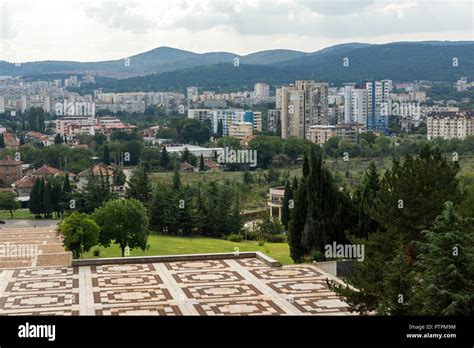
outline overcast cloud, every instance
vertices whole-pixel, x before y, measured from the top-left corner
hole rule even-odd
[[[282,48],[311,52],[332,45],[348,42],[384,43],[396,41],[443,40],[473,40],[473,2],[469,0],[254,0],[184,0],[86,1],[36,0],[12,1],[0,0],[0,59],[15,62],[42,60],[67,60],[92,61],[123,58],[161,46],[168,46],[197,52],[226,51],[242,54],[263,50]]]

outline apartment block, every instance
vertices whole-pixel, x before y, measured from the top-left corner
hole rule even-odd
[[[328,124],[328,83],[317,83],[311,80],[297,80],[295,85],[282,87],[276,90],[276,104],[277,108],[280,112],[281,120],[281,126],[282,138],[286,138],[292,136],[302,139],[306,137],[306,131],[310,126]]]
[[[474,111],[433,111],[427,114],[427,139],[431,140],[435,138],[451,139],[455,138],[459,139],[463,139],[468,136],[474,135],[473,123]]]

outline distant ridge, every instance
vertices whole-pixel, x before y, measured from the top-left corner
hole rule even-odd
[[[131,66],[125,66],[124,59],[97,62],[42,61],[22,64],[18,67],[11,63],[0,61],[0,75],[26,76],[50,74],[83,74],[124,79],[123,81],[105,81],[103,87],[115,90],[140,88],[147,90],[178,88],[194,84],[210,87],[220,84],[230,85],[230,81],[237,83],[250,83],[254,81],[267,81],[273,84],[283,84],[305,77],[329,81],[350,81],[362,78],[388,78],[396,80],[414,80],[455,81],[464,75],[470,80],[474,79],[474,41],[425,41],[423,42],[398,42],[383,44],[349,43],[333,46],[314,52],[303,52],[291,50],[279,49],[257,52],[242,56],[228,52],[197,53],[168,47],[161,47],[129,57]],[[460,64],[453,68],[452,61],[455,56]],[[344,67],[342,63],[344,58],[348,58],[349,66]],[[228,81],[222,81],[224,75]],[[236,57],[239,64],[234,64]],[[212,73],[218,76],[207,76]]]

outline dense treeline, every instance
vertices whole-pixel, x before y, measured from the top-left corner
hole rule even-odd
[[[239,233],[242,229],[242,220],[240,214],[240,198],[233,188],[213,182],[192,187],[184,186],[181,182],[179,172],[175,171],[173,179],[171,184],[158,183],[155,188],[151,186],[145,167],[139,167],[134,171],[127,190],[127,197],[140,200],[144,205],[148,207],[150,219],[150,225],[152,229],[160,233],[176,235],[191,235],[195,234],[207,236],[222,237],[234,233]]]
[[[51,218],[55,212],[57,217],[59,217],[66,211],[70,211],[70,200],[73,198],[72,193],[72,188],[69,180],[69,176],[67,174],[63,177],[57,177],[39,178],[35,180],[30,196],[29,203],[29,211],[37,217]]]
[[[346,279],[347,283],[358,290],[329,281],[330,287],[340,295],[350,306],[351,310],[362,313],[395,314],[459,315],[472,313],[474,308],[474,270],[468,266],[474,262],[473,204],[474,190],[461,188],[456,177],[459,171],[459,163],[443,157],[440,150],[425,146],[417,157],[408,155],[401,161],[394,160],[391,168],[380,176],[374,164],[370,166],[361,185],[350,193],[334,185],[332,175],[321,164],[321,156],[314,147],[304,159],[302,179],[286,185],[290,192],[284,197],[284,204],[291,208],[284,216],[288,231],[291,257],[297,262],[332,259],[336,255],[326,252],[333,243],[340,245],[363,245],[365,249],[362,262],[353,262],[353,270]]]

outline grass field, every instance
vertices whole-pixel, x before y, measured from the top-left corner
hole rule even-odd
[[[33,213],[32,215],[28,209],[20,209],[13,212],[13,218],[16,219],[35,219],[35,217]],[[1,210],[0,213],[0,219],[11,219],[11,216],[9,211]]]
[[[255,241],[239,242],[240,243],[219,239],[200,237],[180,237],[151,234],[148,240],[149,248],[145,251],[138,249],[132,249],[129,256],[146,256],[169,255],[206,253],[234,252],[238,247],[240,252],[251,251],[261,251],[284,264],[292,264],[293,262],[289,255],[289,248],[287,243],[266,243],[261,247]],[[108,248],[98,247],[92,248],[89,252],[84,255],[84,258],[94,258],[93,254],[93,250],[100,249],[100,257],[121,257],[121,251],[118,245],[114,245]]]

